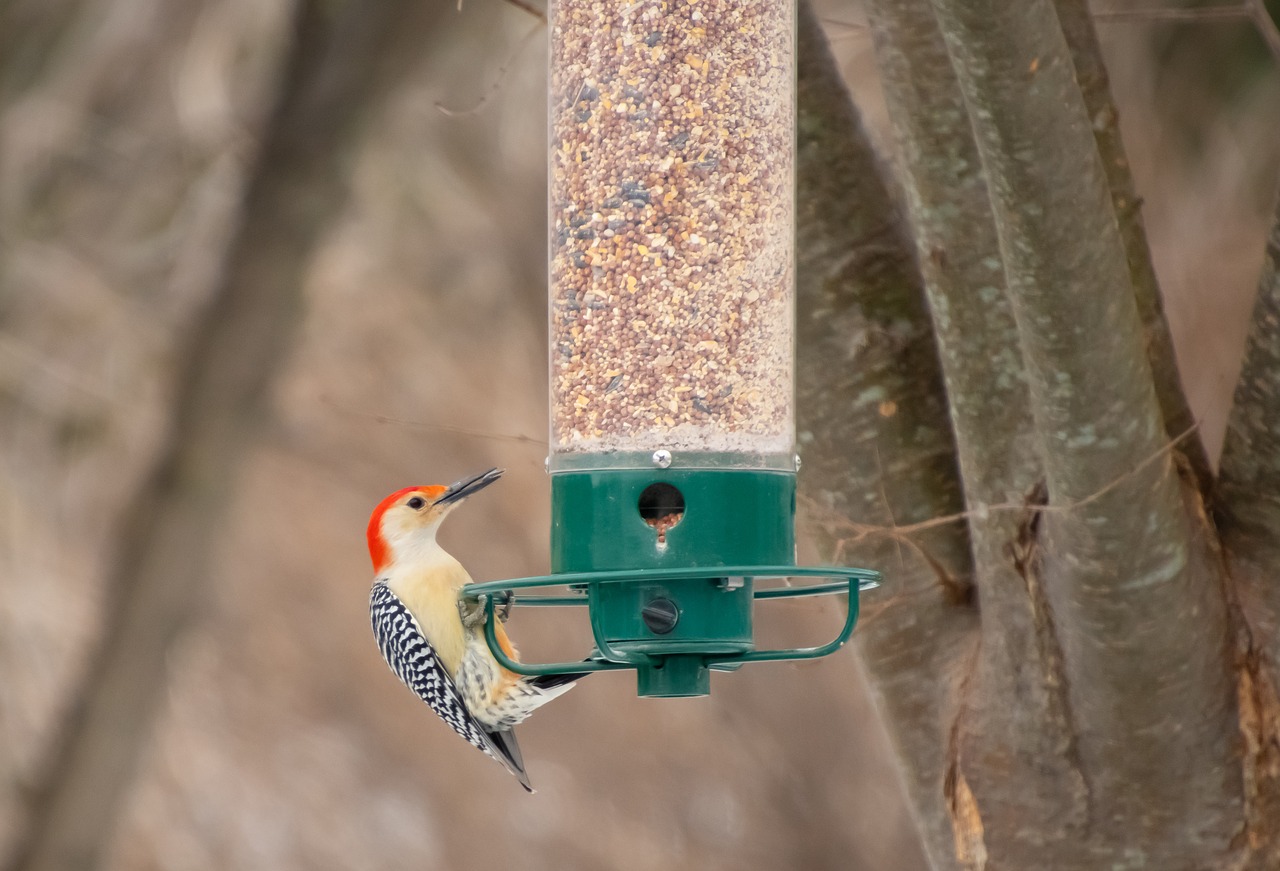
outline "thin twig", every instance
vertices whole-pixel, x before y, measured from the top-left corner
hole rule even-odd
[[[1158,8],[1104,11],[1096,11],[1092,13],[1094,20],[1103,23],[1113,23],[1160,21],[1184,21],[1189,22],[1246,20],[1254,16],[1250,8],[1249,0],[1245,0],[1242,5],[1184,9],[1162,9]]]
[[[1071,512],[1096,501],[1168,454],[1179,443],[1187,438],[1200,427],[1196,424],[1168,442],[1129,471],[1119,476],[1093,493],[1075,502],[1064,505],[1032,505],[1022,501],[1001,503],[941,516],[907,525],[887,527],[858,523],[843,517],[835,516],[817,507],[815,502],[808,500],[807,507],[819,522],[823,522],[829,529],[844,529],[854,534],[848,540],[854,543],[873,536],[886,536],[894,539],[973,518],[984,518],[991,512]]]
[[[820,20],[823,25],[843,28],[851,30],[866,31],[870,31],[870,25],[865,22],[848,22],[830,18],[821,18]]]
[[[891,528],[899,528],[886,490],[884,469],[878,446],[873,444],[877,470],[877,476],[881,500],[889,517]],[[905,573],[905,562],[902,549],[903,539],[894,535],[896,553],[900,567]]]
[[[46,357],[33,348],[16,341],[11,336],[0,337],[0,354],[11,356],[17,360],[19,365],[38,370],[43,375],[65,387],[69,387],[103,403],[110,403],[118,401],[118,397],[112,395],[109,390],[84,378],[72,369],[51,357]],[[12,380],[30,380],[27,376],[15,374]],[[4,373],[6,366],[0,364],[0,374]]]
[[[544,23],[546,22],[546,17],[545,12],[535,7],[526,0],[505,0],[511,5],[531,15]]]
[[[821,18],[820,22],[826,29],[837,28],[844,29],[841,33],[827,34],[828,41],[833,43],[839,40],[865,36],[870,34],[871,28],[868,23],[847,22],[829,18]]]
[[[430,423],[400,418],[382,414],[358,411],[343,407],[326,396],[320,399],[321,403],[344,415],[371,420],[385,424],[392,424],[408,428],[429,430],[478,438],[529,444],[545,448],[549,444],[544,440],[521,434],[496,433],[491,431],[479,430],[453,425],[437,423]]]
[[[435,108],[443,114],[450,117],[459,117],[477,114],[481,112],[501,87],[511,65],[522,52],[535,33],[539,31],[545,24],[545,18],[540,18],[539,22],[534,25],[520,40],[510,55],[500,68],[493,82],[484,96],[472,108],[456,110],[449,108],[439,102],[435,103]]]

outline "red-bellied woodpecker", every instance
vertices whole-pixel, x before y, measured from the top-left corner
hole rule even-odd
[[[540,706],[570,689],[580,674],[522,677],[501,667],[492,655],[483,634],[484,611],[466,605],[459,592],[472,579],[460,563],[437,544],[436,535],[442,519],[467,497],[500,478],[502,470],[494,469],[447,486],[436,485],[405,488],[387,497],[374,509],[366,532],[375,574],[370,601],[371,621],[380,651],[394,673],[464,739],[501,762],[532,793],[517,741],[511,729]],[[500,622],[494,632],[504,652],[515,660],[516,652]]]

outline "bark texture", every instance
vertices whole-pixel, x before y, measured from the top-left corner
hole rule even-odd
[[[1171,453],[1128,256],[1113,207],[1112,193],[1063,31],[1049,1],[1018,5],[934,0],[933,6],[977,143],[967,154],[955,85],[937,71],[941,44],[923,8],[888,3],[874,5],[879,51],[905,164],[908,190],[952,398],[957,443],[971,508],[992,497],[984,488],[1044,478],[1028,495],[1018,524],[973,523],[983,634],[975,669],[963,683],[964,706],[953,732],[954,761],[948,786],[956,859],[970,867],[1183,867],[1206,867],[1228,854],[1240,827],[1244,776],[1234,754],[1238,723],[1230,614],[1222,567],[1194,485],[1184,486]],[[967,314],[957,300],[990,283],[972,269],[947,275],[959,229],[993,227],[1008,301],[975,307],[955,333],[950,325]],[[998,360],[1002,349],[1025,379],[1025,417],[1009,414],[1008,398],[974,387],[983,378],[975,354]],[[981,194],[958,198],[939,167],[948,167],[963,192],[975,152],[980,157],[992,217],[983,222]],[[962,222],[938,216],[948,208],[964,210]],[[1156,348],[1157,365],[1177,374]],[[1139,856],[1128,851],[1135,840],[1147,846]],[[1149,317],[1163,327],[1158,307]]]
[[[962,682],[962,706],[951,725],[946,796],[953,822],[955,858],[964,865],[980,862],[987,850],[981,819],[992,817],[995,839],[1003,827],[1039,827],[1045,840],[1064,840],[1071,822],[1083,815],[1083,786],[1072,756],[1075,743],[1065,689],[1060,680],[1061,652],[1038,579],[1026,564],[1037,503],[1017,510],[1041,485],[1042,475],[1017,329],[1007,297],[998,239],[986,183],[964,102],[929,1],[879,0],[870,4],[879,66],[902,163],[904,187],[943,364],[969,520],[981,618],[981,644]],[[1016,787],[998,772],[1021,771]],[[974,793],[984,796],[984,807],[978,813]],[[953,845],[941,842],[932,851],[937,854]]]
[[[1236,389],[1221,463],[1217,519],[1238,597],[1241,618],[1244,623],[1239,688],[1245,766],[1246,838],[1250,857],[1246,867],[1258,869],[1280,867],[1280,834],[1276,830],[1280,814],[1280,650],[1280,549],[1275,532],[1280,526],[1280,204],[1268,240],[1243,367]]]
[[[1110,194],[1064,38],[1048,2],[1027,3],[1012,13],[989,4],[934,1],[970,111],[991,190],[1013,309],[1021,337],[1038,437],[1047,477],[1046,510],[1034,527],[1029,566],[1041,580],[1063,654],[1062,682],[1069,698],[1082,803],[1066,838],[1083,842],[1074,864],[1090,867],[1106,856],[1122,857],[1135,836],[1149,843],[1182,841],[1168,855],[1169,861],[1218,857],[1230,840],[1240,811],[1230,727],[1235,715],[1221,579],[1183,510],[1178,475],[1164,448],[1164,429],[1146,357],[1125,254],[1111,208]],[[1014,866],[1041,834],[1011,828],[998,848],[988,830],[989,850]],[[1130,729],[1157,736],[1141,749],[1119,738]],[[1194,844],[1179,836],[1192,819],[1198,824]],[[1158,622],[1139,614],[1161,614]]]
[[[1259,639],[1271,660],[1280,664],[1280,587],[1273,570],[1280,565],[1280,544],[1275,531],[1280,528],[1280,318],[1280,208],[1270,234],[1242,370],[1235,393],[1221,464],[1219,495],[1222,530],[1234,558],[1269,571],[1251,572],[1249,598]]]
[[[824,557],[885,567],[886,585],[869,600],[859,630],[859,650],[875,681],[879,705],[902,758],[911,760],[906,779],[928,845],[951,837],[943,791],[949,723],[956,680],[971,656],[975,613],[971,600],[970,559],[964,523],[941,525],[917,535],[900,534],[895,528],[954,514],[963,508],[943,385],[920,275],[915,265],[909,237],[809,5],[800,4],[799,53],[797,401],[802,464],[801,493]],[[947,867],[945,855],[936,855],[938,867]]]
[[[1055,0],[1055,8],[1069,49],[1079,87],[1111,193],[1113,209],[1124,249],[1146,343],[1146,350],[1168,438],[1177,440],[1176,448],[1186,459],[1203,489],[1212,482],[1211,466],[1199,435],[1192,431],[1196,423],[1184,394],[1169,326],[1164,314],[1162,298],[1147,239],[1140,199],[1132,176],[1119,125],[1119,111],[1111,95],[1109,81],[1090,10],[1086,0]]]

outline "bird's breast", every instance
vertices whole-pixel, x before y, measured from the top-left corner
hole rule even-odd
[[[388,586],[414,616],[423,634],[435,650],[440,661],[452,677],[456,678],[466,646],[466,635],[457,606],[460,589],[472,580],[463,567],[455,560],[450,558],[428,566],[400,567],[388,572]]]

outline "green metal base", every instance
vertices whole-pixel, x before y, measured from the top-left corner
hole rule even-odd
[[[730,670],[748,662],[823,657],[844,645],[857,619],[859,585],[879,580],[876,573],[861,569],[795,567],[795,472],[752,468],[729,468],[731,457],[709,456],[700,468],[662,466],[555,471],[552,475],[551,576],[467,586],[465,595],[488,600],[487,636],[492,653],[503,666],[522,675],[622,668],[636,669],[638,695],[652,697],[688,697],[708,694],[711,668]],[[512,662],[495,642],[493,609],[495,596],[502,591],[563,584],[585,596],[546,598],[541,604],[588,604],[596,652],[590,661],[530,666]],[[753,640],[753,603],[757,599],[842,592],[849,594],[846,624],[836,640],[816,648],[756,651]],[[842,579],[839,583],[795,588],[755,589],[756,577],[817,576]],[[540,604],[522,597],[520,604]]]
[[[660,664],[637,670],[637,694],[642,697],[672,698],[704,696],[710,693],[710,671],[702,658],[697,656],[671,655],[664,657]]]
[[[715,656],[739,654],[753,649],[752,582],[749,577],[676,577],[657,582],[647,576],[655,569],[696,570],[725,565],[786,565],[794,562],[795,475],[791,472],[716,468],[664,468],[652,467],[557,472],[552,475],[551,563],[553,573],[622,570],[631,571],[636,583],[590,585],[589,596],[592,619],[615,651],[646,653],[657,665],[639,667],[639,695],[704,695],[709,679],[705,666],[694,670],[692,655]],[[682,656],[665,669],[666,657]]]

